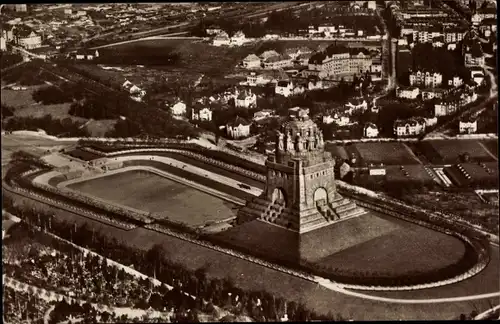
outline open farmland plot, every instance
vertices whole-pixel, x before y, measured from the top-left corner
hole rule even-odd
[[[207,222],[221,220],[236,216],[236,205],[224,201],[220,199],[197,190],[147,171],[127,171],[70,185],[71,189],[80,191],[102,199],[159,215],[177,222],[181,222],[195,227],[202,226]]]
[[[430,141],[422,142],[433,148],[425,153],[433,154],[432,150],[436,152],[440,160],[445,164],[451,164],[456,163],[461,155],[467,153],[472,160],[488,162],[489,161],[495,161],[496,158],[488,151],[476,140],[438,140],[434,141]],[[433,158],[431,154],[428,158],[432,160]]]
[[[392,143],[355,143],[350,146],[359,153],[358,155],[361,159],[363,164],[366,165],[374,164],[376,165],[380,164],[391,165],[404,165],[419,164],[420,162],[410,149],[403,143],[397,142]]]
[[[41,208],[46,209],[55,214],[57,219],[82,224],[86,224],[95,229],[132,247],[145,251],[155,244],[160,244],[165,248],[166,257],[192,270],[206,267],[209,278],[231,278],[238,288],[259,291],[264,290],[281,297],[298,302],[303,301],[306,306],[320,313],[325,314],[329,312],[357,320],[441,320],[456,319],[460,313],[470,313],[471,309],[477,308],[480,312],[489,308],[491,303],[498,303],[498,298],[485,299],[474,301],[457,301],[449,303],[403,304],[381,302],[350,296],[324,288],[315,283],[301,279],[185,241],[150,230],[139,228],[128,231],[123,230],[65,211],[58,209],[16,195],[16,202],[23,202]],[[490,262],[488,268],[473,278],[459,284],[418,291],[386,293],[380,292],[366,294],[378,295],[387,294],[404,294],[406,298],[426,299],[430,296],[437,298],[442,297],[453,297],[493,292],[498,285],[498,248],[492,252],[495,262]]]

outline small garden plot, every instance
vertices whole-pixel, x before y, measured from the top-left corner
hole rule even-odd
[[[457,162],[463,154],[468,154],[471,160],[478,161],[495,161],[494,156],[481,145],[481,143],[476,140],[438,140],[427,142],[438,155],[444,164],[452,164]],[[432,150],[427,152],[432,154]],[[427,156],[431,159],[432,159],[432,156]]]
[[[405,165],[401,166],[390,166],[386,167],[386,178],[387,182],[398,182],[402,183],[407,182],[418,182],[423,184],[428,183],[433,183],[434,181],[430,174],[426,170],[423,165]]]
[[[386,165],[404,165],[419,164],[420,162],[416,156],[413,153],[404,143],[395,142],[393,143],[358,143],[352,144],[353,149],[358,152],[357,157],[358,155],[361,159],[364,166],[372,164],[377,165],[383,164]]]

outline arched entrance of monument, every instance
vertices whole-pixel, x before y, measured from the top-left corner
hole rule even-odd
[[[279,204],[283,206],[286,206],[286,196],[284,190],[281,188],[276,188],[273,190],[272,197],[272,202],[275,203]]]
[[[321,204],[321,205],[329,203],[328,202],[328,195],[326,189],[325,189],[321,187],[315,190],[313,197],[315,205]]]

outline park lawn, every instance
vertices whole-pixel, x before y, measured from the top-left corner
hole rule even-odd
[[[462,257],[465,252],[465,244],[458,239],[411,223],[387,217],[392,222],[399,224],[398,228],[382,235],[356,245],[325,258],[317,263],[335,268],[355,271],[368,272],[374,274],[404,275],[413,271],[419,271],[424,272],[445,267],[454,263]]]
[[[193,227],[203,226],[208,222],[222,220],[236,216],[236,205],[174,181],[148,171],[136,170],[127,171],[69,185],[68,187],[114,203],[153,213],[160,217],[183,223]]]
[[[153,231],[140,228],[129,231],[124,230],[42,204],[45,208],[55,212],[57,218],[80,224],[85,223],[92,227],[104,232],[111,237],[142,250],[148,249],[155,244],[160,244],[165,248],[167,257],[182,264],[190,269],[196,269],[204,266],[208,267],[207,272],[210,277],[224,278],[228,277],[232,278],[236,285],[243,289],[256,290],[264,290],[290,300],[301,301],[317,312],[326,314],[330,312],[358,320],[406,320],[453,319],[458,318],[460,313],[469,313],[476,307],[481,311],[490,308],[489,302],[495,302],[495,299],[462,302],[419,304],[397,304],[375,301],[349,296],[326,289],[314,283],[301,279],[221,253],[178,239]],[[491,292],[491,280],[498,280],[497,272],[491,271],[480,281],[476,282],[475,292],[480,293],[486,293]],[[463,288],[457,289],[453,286],[436,288],[434,294],[438,294],[441,290],[446,291],[452,296],[462,296]],[[414,292],[406,292],[424,298],[429,290]],[[28,203],[28,199],[19,199],[17,195],[16,201],[22,200]],[[377,293],[368,293],[369,294],[381,295],[386,293]]]

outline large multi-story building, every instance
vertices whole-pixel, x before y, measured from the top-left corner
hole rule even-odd
[[[410,71],[409,80],[410,86],[422,86],[428,88],[440,87],[443,81],[443,77],[441,73],[436,72],[432,71],[424,71],[419,70],[415,71]]]
[[[373,60],[371,53],[366,48],[349,48],[342,46],[331,45],[323,51],[315,54],[310,58],[308,68],[310,70],[319,72],[319,76],[339,76],[346,75],[363,74],[370,71]]]

